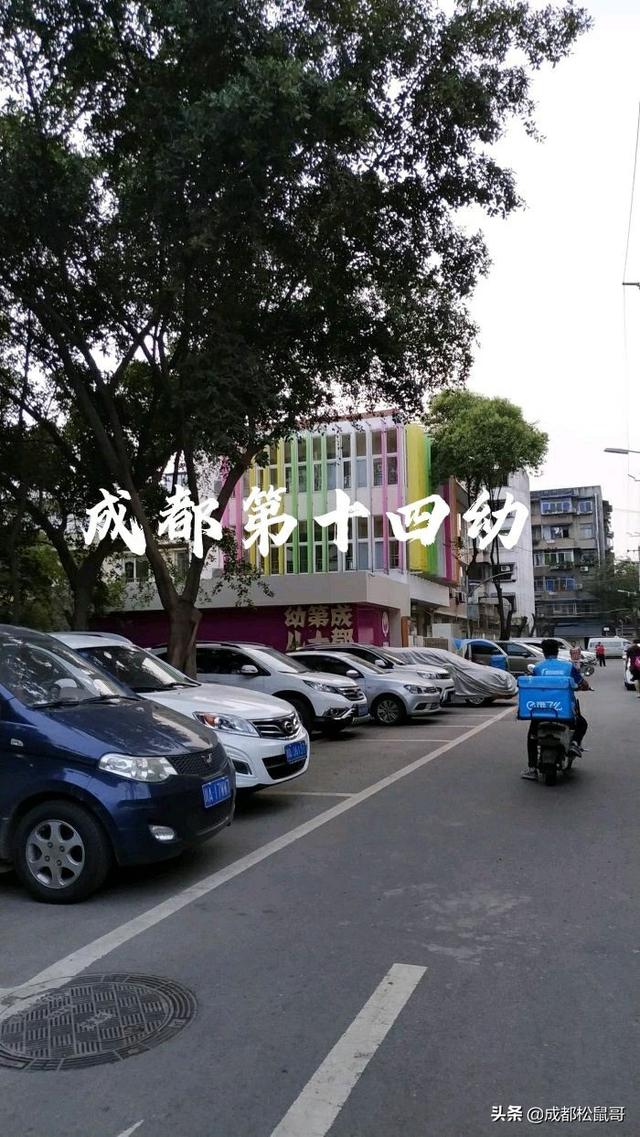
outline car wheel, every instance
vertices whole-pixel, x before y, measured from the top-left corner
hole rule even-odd
[[[315,720],[315,716],[311,705],[304,699],[281,695],[276,696],[285,699],[295,710],[308,734],[310,734],[314,728]]]
[[[84,900],[100,887],[108,874],[112,861],[111,847],[102,826],[84,807],[62,800],[53,800],[36,806],[20,820],[14,839],[14,860],[16,871],[22,883],[35,898],[50,903],[65,904]]]
[[[476,696],[478,697],[471,697],[465,698],[465,705],[470,706],[483,706],[487,701],[482,697]],[[492,700],[488,700],[489,702]]]
[[[382,695],[374,704],[372,708],[372,715],[376,723],[383,726],[393,726],[402,723],[406,717],[406,710],[401,700],[393,695]]]

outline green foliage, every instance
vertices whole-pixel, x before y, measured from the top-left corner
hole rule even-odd
[[[604,622],[608,619],[615,623],[626,617],[630,620],[637,620],[640,604],[639,564],[624,558],[615,558],[609,555],[602,564],[590,571],[587,585],[590,593],[598,600]]]
[[[466,377],[474,333],[466,301],[488,262],[484,241],[460,225],[459,210],[477,204],[489,214],[506,215],[520,204],[512,173],[498,164],[491,150],[513,117],[533,131],[530,71],[561,59],[590,21],[572,2],[540,8],[522,0],[458,0],[448,16],[435,0],[197,0],[3,0],[0,10],[0,362],[0,387],[16,397],[15,374],[24,370],[30,401],[61,425],[69,415],[91,449],[88,479],[107,478],[131,493],[131,509],[150,537],[155,488],[171,455],[183,453],[195,501],[197,457],[229,459],[224,501],[248,462],[265,444],[341,406],[393,405],[409,415],[421,410],[425,393]],[[180,605],[156,543],[148,552],[163,604],[170,612]],[[193,603],[202,566],[194,561],[181,599]]]
[[[451,475],[457,477],[469,491],[470,497],[475,498],[483,488],[493,496],[499,488],[506,485],[513,474],[524,470],[535,472],[547,454],[548,436],[524,419],[520,408],[504,398],[492,398],[465,391],[443,391],[432,400],[426,420],[427,427],[434,441],[433,457],[435,480],[443,480]]]

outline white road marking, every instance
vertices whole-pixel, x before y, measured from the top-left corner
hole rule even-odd
[[[381,1044],[426,971],[425,967],[395,964],[390,970],[356,1018],[338,1041],[274,1131],[270,1137],[324,1137],[332,1125],[366,1067]]]
[[[119,1137],[131,1137],[131,1136],[139,1126],[143,1124],[143,1119],[124,1132],[119,1135]]]
[[[294,796],[313,796],[343,798],[348,798],[355,795],[352,793],[343,793],[323,791],[288,791],[284,788],[279,792],[287,797]],[[273,791],[269,796],[274,796]]]
[[[179,911],[354,808],[396,783],[426,766],[443,754],[467,741],[488,727],[491,723],[480,723],[465,733],[372,784],[372,785],[299,825],[220,870],[209,875],[49,966],[22,985],[5,990],[0,1000],[0,1022],[15,1014],[17,1009],[23,1010],[37,1002],[43,989],[54,989],[62,986],[110,953]],[[494,721],[510,713],[510,708],[495,716]],[[38,984],[38,992],[32,989]]]

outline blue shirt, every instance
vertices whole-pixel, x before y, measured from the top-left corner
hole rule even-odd
[[[583,682],[583,678],[579,670],[577,670],[571,661],[552,657],[539,662],[533,667],[533,674],[540,676],[550,676],[552,675],[565,676],[571,679],[575,689]]]

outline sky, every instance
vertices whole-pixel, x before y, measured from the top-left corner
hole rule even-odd
[[[525,417],[549,433],[549,453],[541,475],[531,482],[537,488],[599,484],[613,507],[615,550],[619,557],[640,546],[640,454],[628,457],[603,454],[605,446],[640,448],[640,288],[622,288],[640,98],[640,0],[582,0],[594,20],[594,27],[579,40],[570,58],[537,74],[532,92],[538,107],[537,124],[545,139],[540,143],[527,138],[519,127],[508,131],[497,152],[501,162],[514,170],[526,208],[505,219],[484,219],[482,226],[493,263],[488,277],[481,281],[470,307],[480,331],[469,388],[484,394],[506,396],[522,407]],[[626,279],[640,281],[640,154]]]

